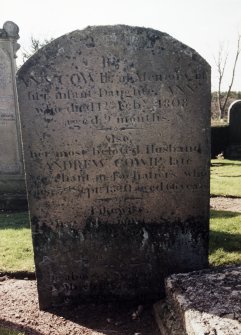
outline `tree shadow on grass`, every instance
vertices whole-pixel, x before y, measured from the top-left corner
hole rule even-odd
[[[236,217],[240,216],[241,218],[241,213],[237,212],[227,211],[223,211],[215,210],[211,209],[210,214],[210,218],[217,219],[217,218],[220,219],[227,219]]]
[[[222,249],[227,252],[240,252],[241,254],[241,234],[237,233],[233,233],[222,231],[210,230],[209,248],[209,252],[212,253],[219,249]],[[211,210],[210,217],[210,218],[223,220],[238,217],[240,217],[240,221],[241,219],[241,213],[229,211],[221,211]]]
[[[241,176],[241,175],[221,175],[218,177],[223,178],[221,177],[226,178],[240,178]]]
[[[18,333],[25,335],[29,334],[34,335],[42,335],[42,333],[36,330],[31,327],[27,326],[23,326],[23,325],[8,321],[1,320],[0,327],[0,334],[2,334],[2,332],[6,330],[6,333],[8,329],[9,330],[13,331],[14,334],[20,334]],[[3,328],[3,330],[1,333],[1,328]]]
[[[212,231],[211,229],[210,234],[209,253],[211,254],[217,250],[222,249],[226,252],[240,252],[241,254],[241,234],[233,234],[226,232]]]
[[[0,213],[0,230],[3,229],[17,229],[30,228],[30,225],[28,212],[21,212],[7,213],[4,212]]]
[[[217,162],[213,162],[211,163],[211,167],[215,167],[228,166],[237,166],[241,165],[241,160],[235,160],[235,163],[231,163]]]

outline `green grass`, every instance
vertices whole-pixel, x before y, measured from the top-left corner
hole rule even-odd
[[[0,327],[0,335],[24,335],[24,333],[17,331],[6,328]]]
[[[241,161],[233,161],[225,159],[215,159],[210,162],[212,163],[211,170],[211,195],[228,196],[234,196],[241,197]]]
[[[211,265],[219,265],[241,263],[241,213],[238,213],[226,211],[215,211],[211,211],[210,228],[210,254],[209,259]],[[217,159],[212,160],[211,173],[211,193],[212,195],[241,197],[241,161],[235,160],[235,161],[224,159]]]
[[[226,211],[217,211],[211,210],[210,229],[210,235],[209,254],[209,258],[210,264],[215,266],[219,265],[232,264],[241,264],[241,213],[238,213]]]
[[[28,219],[28,215],[25,211],[25,213],[10,213],[12,214],[1,213],[0,216],[0,272],[33,271],[34,271],[33,253],[30,229]]]

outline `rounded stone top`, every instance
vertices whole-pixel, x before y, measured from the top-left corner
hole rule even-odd
[[[241,100],[240,99],[238,100],[233,101],[229,107],[229,111],[234,107],[239,106],[240,108],[241,104]]]
[[[240,115],[241,107],[241,100],[239,99],[240,100],[236,100],[232,102],[228,109],[228,121],[229,123],[232,122],[236,123],[237,120],[234,118],[234,114],[237,114],[238,111],[238,115]],[[231,120],[231,113],[232,115],[232,119],[234,120]]]
[[[19,28],[14,22],[10,21],[6,21],[3,26],[3,28],[6,32],[8,36],[14,38],[18,38]]]

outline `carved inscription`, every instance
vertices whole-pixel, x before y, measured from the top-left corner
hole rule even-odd
[[[154,123],[161,122],[167,118],[167,111],[171,111],[177,108],[181,109],[188,108],[190,103],[187,96],[190,91],[195,91],[206,79],[206,73],[195,68],[191,74],[185,73],[164,74],[146,73],[127,74],[123,76],[118,75],[114,72],[120,72],[119,65],[108,72],[101,72],[97,75],[90,72],[80,72],[63,75],[43,76],[31,76],[28,81],[24,83],[28,89],[28,100],[35,102],[42,107],[35,107],[37,113],[46,117],[47,120],[51,121],[53,116],[59,113],[68,113],[71,118],[66,121],[65,127],[74,127],[81,128],[85,126],[92,126],[97,128],[101,126],[103,122],[114,122],[117,126],[135,123]],[[52,94],[36,92],[31,89],[37,85],[47,84]],[[143,88],[141,83],[150,84],[151,88]],[[112,84],[119,85],[118,89],[110,89]],[[60,89],[60,85],[69,88],[64,90]],[[99,59],[98,67],[101,68],[101,59]],[[111,113],[105,114],[104,112],[115,111],[115,113]],[[128,111],[132,111],[131,115],[126,115]],[[49,102],[54,99],[54,106]],[[135,67],[135,64],[131,63],[131,68]],[[127,83],[129,88],[124,88]],[[123,64],[128,62],[124,59]],[[91,86],[91,89],[85,89]]]
[[[143,202],[151,197],[161,198],[165,197],[170,198],[172,194],[196,193],[200,196],[208,190],[208,184],[201,181],[209,172],[198,165],[203,154],[204,144],[196,140],[174,139],[164,130],[169,128],[171,133],[174,122],[177,124],[187,122],[192,110],[193,101],[189,94],[197,91],[204,85],[207,78],[206,72],[198,67],[183,70],[180,66],[173,71],[156,71],[150,70],[140,71],[134,60],[113,56],[97,56],[93,65],[84,55],[74,62],[76,70],[63,73],[59,70],[51,74],[32,72],[28,79],[22,81],[27,97],[37,118],[42,120],[54,131],[61,129],[68,134],[69,140],[61,145],[61,151],[56,151],[54,147],[51,151],[29,150],[31,164],[38,167],[38,162],[46,161],[45,176],[33,174],[28,178],[31,186],[29,193],[32,197],[38,199],[70,195],[84,201],[85,215],[96,219],[118,223],[123,209],[127,206],[140,209],[132,213],[136,220],[140,219],[145,222],[153,219],[147,209],[143,210]],[[111,209],[119,197],[122,201],[115,210]],[[164,215],[162,211],[159,216],[155,215],[155,221]],[[95,143],[90,139],[93,133],[95,137]],[[61,202],[55,206],[62,208]],[[142,204],[136,205],[141,200]]]

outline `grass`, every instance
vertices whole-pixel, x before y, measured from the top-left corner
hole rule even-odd
[[[228,196],[232,196],[241,197],[241,161],[235,161],[224,159],[215,159],[210,162],[212,163],[211,168],[211,195]]]
[[[210,226],[210,254],[209,259],[211,265],[219,265],[241,263],[241,213],[238,213],[226,211],[211,211]],[[212,160],[211,173],[211,194],[221,196],[232,196],[241,197],[241,161],[235,160],[234,161],[225,159],[217,159]]]
[[[24,335],[24,333],[17,331],[6,328],[0,327],[0,335]]]
[[[28,219],[28,213],[10,213],[12,214],[1,213],[0,216],[0,272],[34,271],[33,255],[33,251],[31,238],[31,234]]]
[[[211,210],[210,229],[209,257],[210,265],[217,266],[217,265],[236,264],[241,264],[241,213],[238,213],[226,211],[217,211]]]

